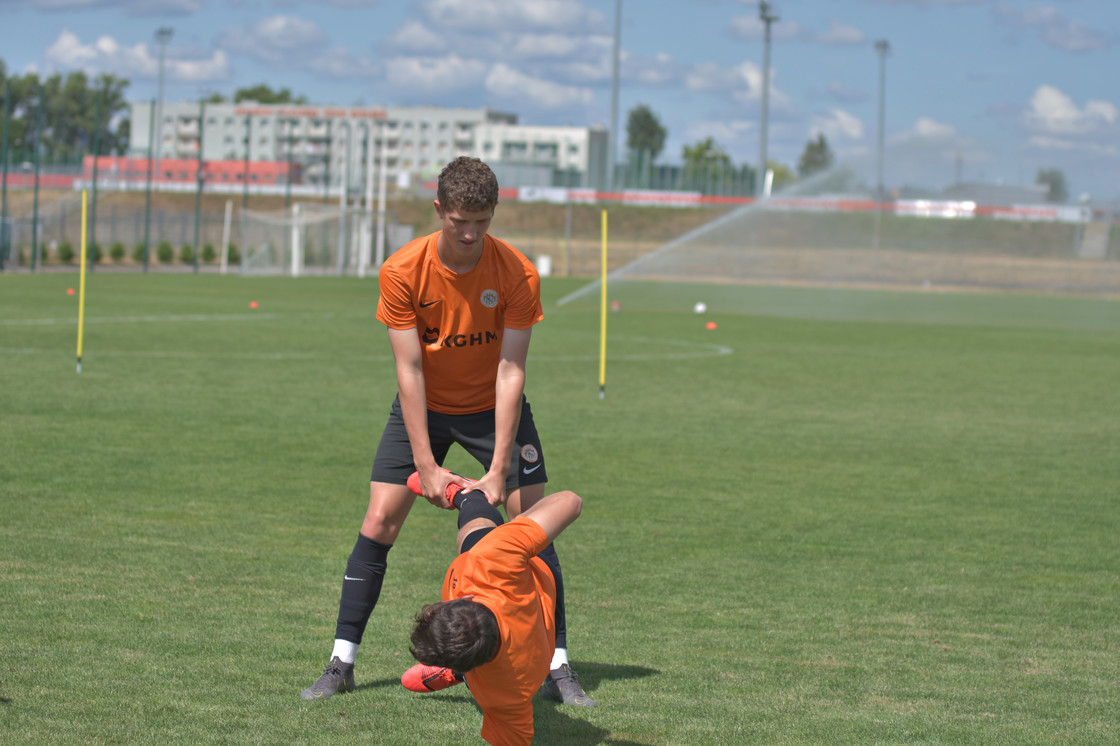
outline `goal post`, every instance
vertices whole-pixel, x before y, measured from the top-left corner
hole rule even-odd
[[[242,246],[241,273],[248,275],[332,276],[353,275],[363,276],[367,272],[376,272],[376,267],[370,265],[372,257],[371,245],[375,239],[374,217],[367,208],[306,202],[296,202],[287,210],[271,212],[248,210],[242,212]]]

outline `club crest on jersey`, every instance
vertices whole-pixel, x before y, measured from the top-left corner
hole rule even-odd
[[[525,444],[520,450],[520,456],[521,460],[529,464],[536,463],[539,459],[539,453],[533,444]]]
[[[487,308],[493,308],[497,306],[499,300],[497,291],[491,289],[483,291],[480,297],[480,302]]]

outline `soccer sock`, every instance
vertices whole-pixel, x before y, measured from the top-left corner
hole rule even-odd
[[[453,505],[459,509],[458,527],[461,528],[473,520],[480,518],[489,519],[499,526],[504,523],[502,516],[498,509],[490,504],[483,493],[477,490],[469,492],[461,492],[456,495]]]
[[[387,566],[387,555],[392,546],[360,535],[348,560],[340,601],[335,636],[336,640],[350,641],[355,645],[360,644],[369,618],[378,600]]]
[[[332,659],[337,658],[344,663],[353,664],[356,658],[356,653],[359,646],[355,643],[346,640],[336,639],[332,653]]]
[[[556,605],[555,610],[556,632],[556,639],[555,643],[557,649],[566,649],[566,628],[565,597],[562,573],[559,560],[553,544],[551,543],[536,556],[544,561],[553,574],[556,586]]]
[[[554,655],[550,666],[550,670],[554,670],[561,667],[561,666],[569,663],[566,648],[557,647],[554,652]]]

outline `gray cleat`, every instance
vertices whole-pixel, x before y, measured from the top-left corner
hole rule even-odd
[[[334,657],[328,665],[319,679],[309,687],[300,693],[300,699],[307,700],[324,699],[332,696],[337,693],[343,693],[353,690],[355,686],[353,673],[354,665],[342,662],[338,657]]]
[[[565,704],[586,707],[594,707],[598,704],[589,696],[578,683],[577,677],[568,664],[563,664],[560,668],[551,670],[544,683],[549,694],[555,699]]]

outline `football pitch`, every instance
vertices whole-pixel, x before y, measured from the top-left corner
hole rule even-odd
[[[545,278],[545,319],[534,331],[527,386],[554,485],[583,495],[584,515],[557,543],[568,593],[569,655],[597,709],[568,708],[536,698],[536,744],[1092,744],[1120,740],[1120,301],[1064,296],[625,283],[609,294],[621,307],[608,317],[605,397],[600,398],[598,293],[558,306],[582,281]],[[385,587],[357,660],[357,691],[319,703],[298,700],[329,658],[342,573],[367,503],[369,466],[397,386],[386,334],[374,318],[377,281],[94,273],[88,279],[82,373],[76,373],[77,274],[0,275],[0,743],[479,744],[480,715],[463,687],[421,697],[401,688],[411,617],[438,594],[456,533],[454,515],[418,502],[392,552]],[[481,471],[459,450],[447,464],[470,477]]]

